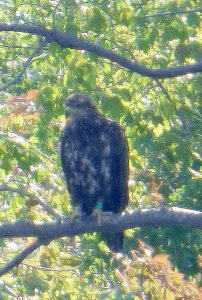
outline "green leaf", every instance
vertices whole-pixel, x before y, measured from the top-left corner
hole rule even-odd
[[[200,27],[201,24],[200,15],[199,15],[196,13],[191,13],[193,14],[189,14],[187,17],[187,23],[191,26]]]
[[[102,100],[101,107],[104,113],[108,114],[108,116],[116,119],[120,118],[125,112],[125,108],[122,103],[122,102],[119,97],[114,96],[112,97],[108,97],[106,100],[105,98]]]
[[[165,27],[164,31],[161,37],[162,37],[163,42],[167,42],[166,43],[172,40],[174,40],[179,38],[179,27],[175,26],[171,26],[173,25],[166,27]]]
[[[123,8],[125,7],[121,8],[121,9],[119,13],[119,21],[125,25],[129,25],[133,17],[133,12],[131,8],[127,7]]]
[[[103,32],[107,29],[108,25],[108,23],[107,18],[102,10],[98,7],[95,6],[88,9],[87,12],[86,17],[87,15],[87,20],[88,28],[91,30],[93,30],[99,33]]]

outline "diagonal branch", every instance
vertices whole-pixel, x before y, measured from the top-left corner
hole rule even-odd
[[[9,87],[13,85],[19,81],[24,74],[26,70],[30,64],[33,58],[36,57],[37,54],[44,48],[47,43],[48,42],[44,42],[40,44],[39,47],[38,46],[26,61],[23,66],[21,71],[18,74],[13,80],[6,84],[1,87],[0,88],[0,92],[5,90]]]
[[[202,212],[186,209],[175,207],[171,208],[145,209],[133,211],[132,213],[125,213],[124,215],[114,214],[111,216],[103,216],[100,225],[97,222],[93,217],[84,217],[77,220],[73,223],[72,222],[71,217],[62,223],[42,223],[38,224],[26,221],[20,221],[13,223],[5,223],[0,226],[0,238],[21,237],[37,237],[43,239],[53,239],[70,236],[80,235],[80,234],[96,232],[122,231],[130,228],[141,227],[178,226],[182,227],[202,229]]]
[[[12,285],[9,284],[8,286],[8,283],[4,283],[4,282],[1,278],[0,283],[1,290],[1,294],[2,296],[2,291],[4,291],[9,295],[13,297],[13,299],[17,299],[17,296],[14,292],[10,286]]]
[[[60,213],[56,211],[50,206],[40,197],[29,192],[21,188],[17,188],[9,186],[5,184],[1,185],[0,186],[0,192],[2,191],[6,191],[20,194],[20,195],[28,197],[29,199],[34,201],[38,204],[40,204],[42,208],[55,218],[58,221],[62,221],[60,220],[64,217]]]
[[[182,117],[180,112],[178,108],[177,108],[175,104],[175,110],[176,114],[182,125],[182,130],[183,130],[182,132],[185,137],[189,137],[190,136],[188,127],[187,126],[186,122],[183,117]],[[163,83],[156,79],[155,82],[156,80],[157,85],[161,90],[168,100],[169,102],[173,103],[172,99],[168,92],[165,88],[163,84]]]
[[[13,143],[20,145],[23,148],[27,150],[27,145],[33,150],[31,151],[38,154],[50,162],[54,165],[55,163],[49,156],[44,153],[39,149],[33,145],[30,141],[21,135],[15,133],[11,131],[7,132],[2,130],[0,130],[0,136],[4,139],[6,139]],[[26,142],[26,147],[25,145]]]
[[[42,245],[46,245],[50,243],[51,240],[45,240],[37,239],[37,240],[33,242],[27,247],[19,254],[2,267],[0,269],[0,277],[8,272],[15,267],[16,267],[29,255],[37,249]]]
[[[119,65],[132,72],[135,72],[143,76],[154,78],[172,78],[177,76],[181,76],[189,73],[193,73],[202,72],[202,60],[198,63],[194,64],[189,64],[182,66],[178,66],[169,68],[153,69],[143,66],[143,65],[130,60],[123,56],[118,54],[113,51],[107,49],[90,42],[82,38],[79,38],[73,35],[69,32],[61,32],[54,30],[49,30],[42,26],[33,25],[15,24],[4,24],[0,23],[0,31],[8,31],[28,33],[36,35],[45,37],[48,43],[55,42],[63,48],[69,48],[79,50],[85,50],[85,51],[107,59]]]

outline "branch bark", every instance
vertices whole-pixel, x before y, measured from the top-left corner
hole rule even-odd
[[[76,37],[69,32],[61,32],[54,30],[49,30],[42,26],[35,25],[13,24],[4,24],[0,23],[0,31],[10,31],[15,32],[28,33],[40,36],[45,37],[47,43],[55,42],[63,48],[70,48],[78,50],[85,50],[85,51],[107,59],[119,65],[132,72],[135,72],[143,76],[154,78],[172,78],[177,76],[181,76],[189,73],[193,73],[202,72],[202,60],[198,63],[194,64],[188,64],[184,66],[177,66],[169,68],[154,69],[148,68],[140,64],[130,60],[123,56],[118,54],[113,51],[104,48],[88,41],[84,39]]]
[[[62,223],[53,223],[35,224],[30,222],[22,221],[12,223],[2,224],[0,227],[0,238],[17,237],[28,237],[32,236],[39,238],[32,243],[19,254],[6,264],[0,268],[0,277],[12,269],[17,266],[29,255],[42,245],[47,245],[54,239],[66,236],[74,236],[79,234],[104,231],[111,231],[124,230],[128,228],[150,226],[154,227],[161,226],[181,226],[202,229],[202,212],[174,207],[169,209],[165,208],[155,209],[146,209],[134,211],[133,213],[127,213],[123,216],[114,214],[111,216],[106,216],[102,218],[101,225],[98,225],[96,219],[89,217],[79,219],[73,223],[70,218]]]
[[[202,229],[202,212],[186,209],[175,207],[171,208],[145,209],[135,211],[131,213],[125,213],[123,216],[114,214],[111,216],[106,216],[102,217],[102,221],[100,227],[94,218],[90,217],[84,217],[72,223],[71,218],[69,218],[65,221],[61,223],[48,223],[38,224],[26,221],[20,221],[13,223],[5,223],[0,226],[0,238],[21,237],[37,237],[40,239],[54,239],[62,237],[73,236],[88,233],[105,231],[120,231],[136,227],[144,227],[148,226],[152,227],[167,226],[176,226],[200,229]]]

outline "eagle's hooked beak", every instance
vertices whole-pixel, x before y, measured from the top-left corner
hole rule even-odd
[[[70,116],[69,111],[66,106],[65,117],[66,119]]]
[[[71,107],[67,105],[66,107],[65,116],[66,119],[79,113],[80,110],[78,108],[72,107]]]

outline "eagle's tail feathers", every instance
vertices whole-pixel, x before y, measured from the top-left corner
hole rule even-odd
[[[123,247],[124,239],[124,233],[123,231],[121,232],[112,232],[105,234],[104,235],[104,239],[105,239],[107,244],[111,251],[116,252],[121,252]]]

